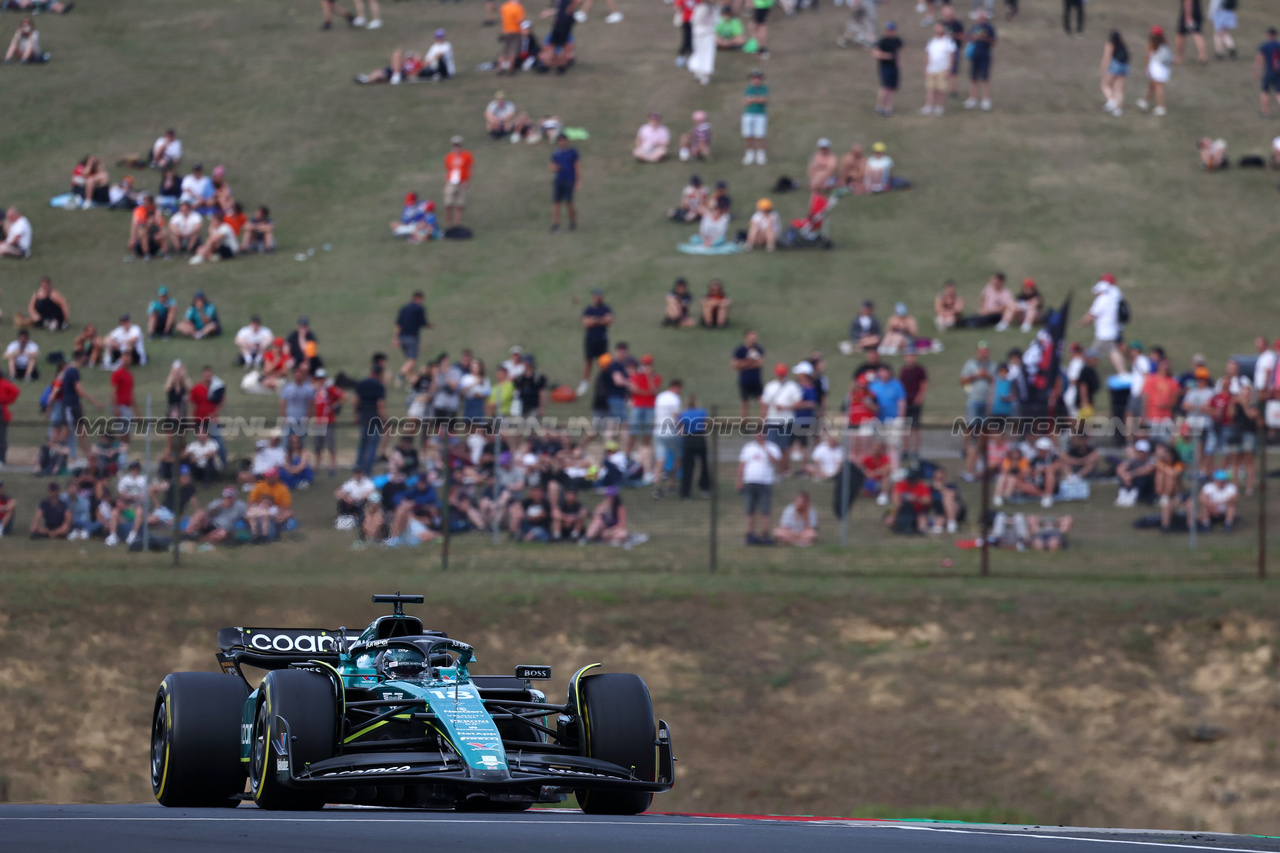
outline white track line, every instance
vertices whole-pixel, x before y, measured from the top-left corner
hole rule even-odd
[[[1208,850],[1223,853],[1271,853],[1258,849],[1199,845],[1171,842],[1092,838],[1072,835],[1052,835],[1013,831],[1006,832],[955,828],[913,826],[885,824],[884,828],[912,831],[983,835],[1050,840],[1064,840],[1108,844],[1146,846],[1176,850]]]

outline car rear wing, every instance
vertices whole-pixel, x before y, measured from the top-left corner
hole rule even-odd
[[[239,674],[238,666],[244,664],[263,669],[283,669],[294,663],[301,663],[313,660],[336,664],[346,642],[343,629],[305,629],[228,627],[218,630],[218,643],[220,651],[216,656],[223,671]]]

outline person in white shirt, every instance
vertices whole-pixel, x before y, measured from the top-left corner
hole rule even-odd
[[[1116,373],[1127,373],[1124,356],[1119,345],[1123,328],[1119,316],[1120,303],[1123,297],[1113,274],[1105,273],[1093,287],[1094,300],[1085,315],[1080,318],[1077,325],[1083,326],[1092,324],[1094,328],[1094,342],[1091,348],[1108,355]]]
[[[762,432],[756,434],[740,451],[736,482],[737,491],[743,495],[747,520],[746,545],[763,545],[772,544],[773,540],[769,539],[772,487],[776,477],[776,467],[783,458],[783,454],[775,444],[766,440]],[[757,519],[760,523],[757,535]]]
[[[238,237],[233,227],[225,220],[213,215],[209,220],[208,235],[205,241],[188,262],[192,265],[197,265],[209,261],[216,261],[234,258],[239,250]]]
[[[366,473],[360,470],[356,470],[351,478],[346,481],[335,493],[338,508],[337,512],[338,516],[348,515],[357,517],[362,513],[364,505],[376,490],[376,486]]]
[[[789,370],[785,364],[778,363],[774,369],[775,378],[764,385],[760,401],[762,416],[766,420],[765,431],[770,441],[777,446],[782,454],[782,472],[785,476],[788,461],[786,452],[789,448],[793,438],[792,428],[795,417],[795,407],[803,399],[803,391],[795,380],[789,378]]]
[[[31,381],[39,377],[37,368],[39,348],[38,344],[29,338],[29,333],[25,328],[17,332],[17,338],[8,345],[4,353],[4,357],[7,362],[9,377],[14,380],[23,379]]]
[[[866,192],[873,193],[879,193],[889,191],[892,187],[891,173],[894,161],[886,154],[887,148],[883,142],[875,142],[872,147],[872,155],[867,159],[864,175],[864,187]]]
[[[1239,494],[1238,486],[1230,480],[1230,473],[1225,470],[1214,471],[1213,479],[1205,483],[1198,496],[1199,510],[1199,523],[1202,529],[1207,530],[1214,521],[1222,521],[1226,531],[1231,531],[1235,524]]]
[[[950,73],[957,46],[943,22],[936,22],[934,26],[934,35],[927,44],[925,50],[925,86],[926,102],[920,111],[922,115],[944,115],[944,107],[950,85]]]
[[[273,332],[267,327],[263,325],[259,316],[255,315],[250,318],[250,323],[239,330],[235,336],[234,342],[239,350],[241,363],[246,366],[252,366],[261,363],[262,355],[271,345],[274,338]]]
[[[32,18],[23,18],[19,28],[15,33],[5,54],[4,59],[5,64],[15,60],[22,64],[42,64],[49,61],[49,55],[41,50],[38,30],[34,29]]]
[[[176,131],[172,127],[153,143],[151,154],[151,167],[162,170],[176,167],[182,156],[183,150],[182,142],[176,138]]]
[[[774,251],[777,238],[781,229],[780,218],[774,209],[770,199],[765,198],[758,201],[756,211],[752,216],[749,223],[746,246],[747,252],[758,247],[763,247],[769,252]]]
[[[197,208],[213,197],[213,187],[211,179],[204,174],[202,164],[197,162],[192,166],[192,172],[182,179],[180,201],[187,201]]]
[[[1142,341],[1134,340],[1126,349],[1130,360],[1129,381],[1130,394],[1126,408],[1126,424],[1132,430],[1136,430],[1140,425],[1145,414],[1144,388],[1147,376],[1154,372],[1154,366],[1151,359],[1144,353]]]
[[[514,103],[505,97],[505,93],[500,90],[486,108],[485,113],[486,130],[492,138],[499,139],[510,136],[513,142],[519,142],[533,129],[527,113],[518,111]]]
[[[1273,388],[1278,357],[1276,349],[1272,349],[1265,337],[1259,336],[1254,340],[1258,353],[1254,368],[1253,385],[1261,395]],[[1275,343],[1280,349],[1280,338]]]
[[[179,211],[170,218],[169,225],[172,246],[175,252],[179,253],[192,254],[200,247],[200,230],[203,223],[203,217],[193,211],[190,202],[184,200],[179,203]]]
[[[10,207],[6,212],[4,222],[4,238],[0,245],[0,257],[23,259],[30,257],[33,233],[29,220],[20,214],[16,207]]]
[[[670,130],[661,123],[661,114],[657,112],[651,112],[648,121],[638,129],[635,139],[635,146],[633,150],[633,156],[641,162],[656,163],[665,159],[670,143]]]
[[[808,474],[816,481],[824,481],[833,479],[840,470],[840,466],[846,455],[839,436],[831,433],[813,449],[811,456],[811,463],[808,467]]]
[[[216,475],[219,466],[218,445],[210,436],[206,429],[202,429],[193,441],[186,446],[185,454],[196,478],[206,484],[211,483]]]
[[[131,322],[129,314],[121,314],[118,325],[107,334],[104,339],[103,370],[113,370],[118,366],[122,353],[131,351],[134,365],[146,365],[146,354],[143,339],[143,332],[140,326]]]
[[[678,422],[683,408],[682,392],[683,388],[682,381],[674,378],[666,389],[655,396],[654,415],[655,444],[657,471],[654,498],[663,498],[665,482],[669,479],[675,480],[680,461],[683,439],[679,432]]]
[[[796,494],[794,501],[785,507],[773,535],[779,543],[800,547],[807,547],[813,544],[816,537],[818,525],[818,515],[812,506],[809,492],[801,491]]]
[[[269,440],[261,439],[256,442],[255,453],[250,470],[240,472],[238,479],[242,486],[251,487],[270,470],[282,468],[287,461],[285,450],[278,434]]]
[[[423,58],[424,67],[419,77],[428,72],[433,80],[452,78],[456,73],[452,44],[446,38],[446,33],[444,29],[436,29],[433,42],[426,52]]]

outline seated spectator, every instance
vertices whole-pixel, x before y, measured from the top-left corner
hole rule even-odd
[[[763,247],[769,252],[774,251],[781,228],[780,219],[772,204],[770,199],[765,198],[758,201],[756,210],[751,217],[747,233],[746,250],[750,251],[755,248]]]
[[[430,202],[420,202],[416,193],[410,192],[405,196],[399,220],[390,223],[390,228],[394,236],[403,237],[409,237],[416,233],[419,224],[425,216],[425,204]]]
[[[29,221],[26,217],[21,215],[16,207],[9,207],[4,216],[3,239],[0,243],[0,257],[4,257],[16,259],[30,258],[33,240],[33,232]]]
[[[402,51],[398,49],[392,53],[389,65],[364,74],[357,74],[354,78],[355,82],[364,85],[386,83],[397,85],[404,80],[415,81],[421,79],[432,79],[436,72],[428,68],[424,58],[413,51]]]
[[[187,201],[195,210],[200,211],[211,205],[214,194],[213,184],[210,178],[204,174],[202,163],[198,162],[193,164],[191,173],[182,179],[180,186],[180,192],[179,201]]]
[[[239,499],[235,487],[227,487],[222,490],[220,497],[192,513],[186,525],[186,536],[210,543],[220,543],[235,538],[236,529],[247,520],[248,504]]]
[[[347,481],[335,491],[334,495],[337,502],[337,514],[339,518],[346,516],[358,518],[362,515],[366,503],[377,491],[377,487],[364,471],[357,469]]]
[[[811,461],[805,471],[815,482],[830,481],[840,472],[841,465],[846,455],[844,447],[840,436],[833,432],[827,434],[823,441],[816,443],[811,454]]]
[[[1167,531],[1171,531],[1173,514],[1183,494],[1182,481],[1185,465],[1171,446],[1159,443],[1155,448],[1155,469],[1154,490],[1161,513],[1161,529]]]
[[[1145,503],[1152,503],[1155,495],[1155,462],[1150,442],[1145,439],[1139,439],[1134,444],[1129,454],[1116,468],[1116,475],[1121,483],[1115,505],[1119,507],[1130,507],[1140,500]]]
[[[812,193],[825,194],[836,186],[837,180],[838,160],[832,152],[830,140],[825,137],[818,140],[817,147],[808,164],[807,173],[809,188]]]
[[[179,467],[178,474],[174,481],[158,484],[160,488],[152,490],[152,510],[145,522],[151,526],[167,526],[173,524],[176,518],[189,517],[201,509],[196,499],[197,489],[192,480],[192,472],[190,467],[184,464]]]
[[[98,442],[91,446],[88,454],[89,472],[92,476],[102,479],[113,477],[125,469],[127,462],[127,451],[120,441],[109,435],[105,434],[99,437]]]
[[[218,445],[209,434],[207,425],[202,425],[193,440],[185,448],[184,457],[191,468],[194,477],[203,484],[207,485],[213,482],[216,478],[221,466],[218,451]]]
[[[285,339],[280,337],[275,337],[270,347],[262,354],[260,383],[263,388],[272,391],[276,390],[287,381],[294,366],[292,355]]]
[[[729,310],[732,303],[725,293],[722,282],[718,279],[712,279],[708,285],[706,294],[701,301],[701,325],[706,328],[727,328],[729,321]]]
[[[452,78],[456,75],[453,47],[446,37],[446,32],[443,28],[435,30],[433,42],[423,57],[424,69],[433,81]]]
[[[553,508],[552,525],[552,539],[559,540],[580,541],[586,534],[588,519],[588,511],[581,502],[576,488],[565,488],[561,493],[557,502]]]
[[[308,375],[312,375],[319,369],[324,365],[318,354],[318,338],[309,325],[309,318],[301,315],[298,319],[295,329],[290,332],[286,340],[294,365],[303,367]]]
[[[26,314],[15,315],[14,322],[20,328],[38,327],[53,332],[60,331],[66,328],[69,322],[69,305],[64,295],[52,286],[49,276],[42,276],[28,303]]]
[[[143,196],[140,203],[133,211],[127,249],[138,257],[148,260],[157,255],[168,256],[170,251],[169,234],[162,211],[156,206],[154,199],[148,196]]]
[[[722,204],[731,214],[731,198],[728,192],[728,186],[726,181],[721,180],[717,182],[711,193],[707,206],[714,207]]]
[[[487,132],[494,140],[510,137],[513,142],[518,142],[524,139],[527,134],[534,130],[527,113],[518,111],[514,103],[506,98],[505,93],[500,90],[495,93],[494,99],[487,105],[484,114]]]
[[[111,185],[108,189],[108,205],[111,210],[132,210],[137,207],[142,193],[135,188],[135,182],[132,175],[125,175],[118,184]]]
[[[211,183],[213,191],[212,202],[197,210],[204,214],[226,218],[231,217],[237,213],[243,218],[243,208],[238,209],[230,186],[226,181],[226,171],[225,166],[220,164],[214,167],[211,177]],[[238,237],[238,227],[244,223],[242,218],[239,223],[232,223]]]
[[[895,188],[892,175],[893,160],[887,154],[887,146],[881,142],[875,142],[872,147],[872,155],[867,160],[864,175],[864,191],[871,193],[882,193]]]
[[[182,180],[173,168],[163,170],[161,182],[156,194],[156,203],[168,213],[172,213],[177,209],[182,193]]]
[[[837,173],[837,180],[840,186],[847,188],[856,195],[864,194],[865,190],[866,157],[861,144],[853,144],[848,152],[841,157]]]
[[[1050,516],[1037,516],[1029,513],[1025,518],[1026,529],[1031,546],[1033,550],[1042,551],[1056,551],[1065,549],[1069,546],[1068,537],[1073,524],[1073,519],[1070,515],[1058,517]]]
[[[170,219],[169,225],[170,235],[170,245],[176,254],[192,255],[197,251],[201,242],[200,232],[203,221],[203,217],[193,211],[190,202],[183,201],[179,203],[178,210]]]
[[[177,301],[170,295],[167,286],[159,286],[157,293],[157,298],[149,303],[147,310],[147,340],[153,340],[158,334],[167,339],[171,336],[177,313]]]
[[[176,130],[170,128],[153,143],[150,154],[150,167],[161,170],[175,169],[181,159],[183,151],[183,144],[176,136]]]
[[[1197,142],[1197,149],[1201,167],[1206,171],[1211,172],[1220,170],[1227,167],[1227,142],[1221,138],[1213,140],[1203,136]]]
[[[264,354],[271,345],[275,337],[272,331],[262,323],[261,318],[255,314],[250,318],[250,322],[239,330],[234,337],[234,343],[239,352],[235,364],[251,367],[260,365]]]
[[[184,318],[176,327],[179,333],[197,340],[220,335],[221,328],[217,313],[216,307],[207,300],[203,291],[198,290],[193,297],[192,305],[188,308]]]
[[[1089,436],[1080,432],[1071,434],[1066,452],[1061,460],[1062,469],[1067,476],[1076,476],[1082,478],[1088,478],[1097,471],[1101,458],[1100,453],[1092,446]]]
[[[661,123],[661,114],[657,112],[651,112],[648,121],[639,128],[636,134],[633,155],[636,160],[649,163],[656,163],[665,159],[670,143],[670,130]]]
[[[65,539],[71,529],[72,516],[68,503],[62,495],[57,482],[50,482],[47,488],[47,496],[38,504],[30,529],[30,539]]]
[[[783,509],[777,526],[773,532],[773,537],[779,544],[807,547],[813,544],[816,538],[818,526],[818,514],[811,504],[809,492],[801,491],[796,494],[796,498]]]
[[[28,17],[22,20],[10,43],[4,58],[4,65],[16,61],[20,64],[42,64],[48,62],[51,58],[50,54],[42,50],[40,45],[39,32],[35,29],[32,19]]]
[[[523,499],[510,505],[510,533],[512,538],[521,542],[539,542],[546,543],[551,541],[553,514],[552,504],[546,495],[542,483],[530,482]]]
[[[436,532],[440,527],[439,503],[436,492],[426,475],[416,477],[413,487],[400,492],[395,498],[395,509],[389,532],[388,544],[416,545],[436,538]]]
[[[690,315],[691,295],[688,290],[687,280],[682,277],[675,280],[672,290],[666,295],[663,321],[662,326],[673,326],[679,328],[689,328],[697,325],[697,321]]]
[[[540,58],[542,45],[533,28],[532,20],[523,20],[520,25],[519,41],[511,70],[511,74],[518,70],[534,70],[545,73],[548,69],[542,62]],[[554,135],[549,139],[555,139]]]
[[[189,263],[195,265],[210,261],[216,261],[234,258],[239,250],[238,238],[232,223],[214,214],[209,220],[207,237],[201,246],[192,256]]]
[[[141,327],[131,321],[129,313],[120,315],[119,323],[104,338],[104,351],[103,368],[115,370],[124,352],[129,352],[132,356],[134,365],[145,365],[147,360]]]
[[[978,313],[974,316],[965,318],[963,324],[967,328],[978,328],[997,325],[1015,301],[1014,296],[1005,286],[1006,276],[1001,272],[994,272],[981,291]]]
[[[29,332],[25,329],[20,329],[15,340],[9,343],[4,353],[4,357],[7,363],[9,378],[15,380],[24,380],[29,382],[39,378],[38,363],[39,346],[35,341],[31,340]]]
[[[1272,169],[1280,169],[1280,136],[1276,136],[1272,141],[1269,161]]]
[[[5,0],[0,3],[0,9],[7,9],[15,11],[31,11],[39,13],[67,14],[76,6],[74,2],[63,3],[58,0]]]
[[[132,545],[140,532],[145,519],[141,518],[148,491],[147,476],[142,472],[140,463],[136,461],[129,464],[127,471],[121,474],[118,480],[109,520],[105,523],[108,534],[104,543],[111,547],[120,543],[122,535],[128,545]]]
[[[867,454],[857,459],[856,464],[861,468],[864,475],[863,488],[867,495],[876,497],[877,504],[883,506],[889,504],[890,477],[893,470],[891,459],[883,442],[877,440],[873,442]]]
[[[715,30],[717,48],[721,50],[740,50],[747,41],[747,37],[744,25],[740,17],[734,13],[733,5],[724,5],[721,11],[721,16]]]
[[[276,242],[274,236],[274,224],[271,218],[269,209],[265,206],[258,206],[254,214],[242,227],[240,237],[240,252],[245,253],[251,252],[272,253],[276,247]]]
[[[890,510],[885,519],[885,526],[896,533],[926,533],[929,528],[929,512],[933,502],[932,491],[929,485],[920,479],[919,471],[913,468],[902,473],[900,480],[893,485],[891,493]]]
[[[930,531],[936,533],[944,531],[948,534],[956,534],[958,522],[964,519],[966,511],[956,484],[946,481],[947,471],[939,465],[934,471],[930,484],[932,498]]]
[[[280,481],[279,470],[273,467],[266,470],[261,481],[255,484],[249,494],[246,518],[249,524],[252,541],[260,543],[277,538],[280,530],[292,517],[291,509],[292,499],[289,489]]]
[[[627,512],[619,495],[617,487],[611,487],[606,490],[606,497],[594,510],[586,535],[587,541],[614,544],[624,543],[628,539]]]
[[[699,209],[699,214],[701,218],[698,237],[703,247],[710,248],[724,244],[730,219],[729,203],[727,198],[710,200],[710,206],[706,205]]]
[[[98,205],[107,206],[110,202],[109,188],[110,178],[100,159],[90,155],[81,160],[73,170],[72,181],[72,193],[75,205],[85,209]]]
[[[850,324],[849,340],[856,348],[866,351],[877,350],[882,341],[882,332],[880,324],[874,315],[874,303],[870,300],[864,300],[859,313]]]
[[[1226,470],[1218,470],[1213,473],[1212,479],[1205,483],[1201,489],[1198,498],[1198,521],[1201,530],[1208,531],[1215,522],[1222,522],[1225,531],[1233,531],[1237,515],[1237,507],[1239,499],[1239,489],[1231,479],[1231,473]]]
[[[682,190],[680,203],[677,207],[668,211],[667,217],[678,222],[692,222],[699,218],[700,212],[707,200],[707,192],[700,177],[695,174],[690,177],[689,184]]]
[[[280,479],[290,491],[309,488],[314,482],[315,472],[308,462],[303,444],[301,435],[294,433],[289,435],[285,456],[285,463],[280,473]]]
[[[229,225],[238,241],[248,221],[248,218],[244,211],[243,206],[238,202],[233,202],[230,206],[230,212],[223,215],[223,222]]]
[[[886,321],[884,335],[879,348],[883,355],[895,355],[903,351],[913,349],[919,334],[918,324],[914,317],[909,314],[908,309],[905,303],[900,302],[895,305],[894,314]]]
[[[409,242],[415,244],[420,244],[432,239],[440,239],[444,236],[435,213],[436,207],[434,201],[428,200],[421,207],[422,212],[414,224],[412,232],[408,234]]]
[[[96,366],[100,361],[104,343],[103,338],[97,334],[96,327],[93,323],[87,323],[73,341],[71,354],[73,358],[77,352],[84,352],[87,366]]]
[[[681,161],[687,161],[691,159],[709,159],[711,152],[711,125],[705,111],[699,110],[692,113],[693,126],[691,130],[681,135],[679,142],[679,157]]]
[[[1044,299],[1038,290],[1034,279],[1028,278],[1023,280],[1021,292],[1008,302],[999,321],[995,327],[995,331],[1004,331],[1014,322],[1022,321],[1020,329],[1023,333],[1029,333],[1039,320],[1044,308]]]

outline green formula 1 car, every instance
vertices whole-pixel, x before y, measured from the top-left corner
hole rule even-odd
[[[403,613],[404,603],[422,603],[422,595],[374,595],[374,602],[393,604],[395,613],[376,619],[352,642],[339,630],[225,628],[218,635],[222,673],[186,672],[169,674],[162,682],[153,709],[151,775],[155,798],[165,806],[231,806],[249,798],[264,809],[315,809],[334,803],[515,811],[540,803],[562,802],[572,792],[586,813],[635,815],[648,809],[654,794],[672,788],[675,763],[667,723],[655,722],[648,688],[637,675],[600,672],[600,663],[581,668],[569,679],[567,702],[552,704],[531,682],[551,678],[550,666],[519,666],[512,676],[471,675],[474,648],[441,632],[425,630],[420,619]],[[242,665],[268,671],[256,690],[245,678]]]

